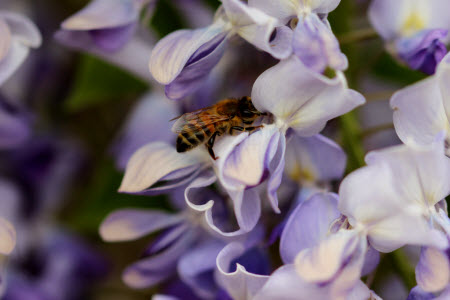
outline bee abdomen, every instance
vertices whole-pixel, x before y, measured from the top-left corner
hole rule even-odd
[[[207,137],[204,132],[198,132],[194,133],[184,133],[180,134],[177,138],[176,144],[176,148],[177,152],[184,152],[188,151],[205,142]]]

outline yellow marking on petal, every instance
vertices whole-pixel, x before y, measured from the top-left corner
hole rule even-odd
[[[313,171],[306,168],[302,168],[298,165],[296,165],[289,174],[290,178],[296,182],[314,182],[316,181],[316,177]]]
[[[425,28],[426,22],[425,17],[420,13],[416,11],[414,11],[407,17],[402,27],[402,31],[404,35],[409,36],[410,36],[419,31]]]

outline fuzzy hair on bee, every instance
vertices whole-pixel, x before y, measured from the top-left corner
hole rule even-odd
[[[218,157],[215,156],[213,149],[215,138],[224,134],[233,134],[233,131],[243,131],[252,132],[263,126],[251,126],[259,117],[267,114],[259,111],[254,107],[250,97],[245,96],[238,99],[234,98],[228,98],[220,101],[214,105],[184,114],[170,121],[176,120],[171,130],[178,135],[176,142],[176,149],[179,153],[189,151],[204,143],[210,155],[215,161]]]

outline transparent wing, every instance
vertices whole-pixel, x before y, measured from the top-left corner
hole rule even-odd
[[[203,128],[208,125],[223,121],[226,121],[230,119],[230,116],[213,114],[208,113],[208,109],[202,109],[200,110],[184,114],[172,120],[176,120],[172,127],[172,132],[179,134],[186,132],[190,132],[194,131],[195,133],[195,128]],[[200,124],[200,127],[195,125]]]

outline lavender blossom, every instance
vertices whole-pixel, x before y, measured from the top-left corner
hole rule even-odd
[[[448,9],[448,2],[439,0],[427,1],[418,0],[412,1],[397,1],[395,2],[383,0],[373,0],[369,9],[369,18],[372,24],[386,42],[388,51],[413,69],[420,70],[428,74],[434,74],[436,66],[443,58],[447,51],[445,45],[450,40],[447,35],[450,25],[447,16],[442,12]]]
[[[2,85],[21,65],[28,55],[30,48],[36,48],[40,46],[42,38],[37,28],[27,17],[8,11],[0,10],[0,85]]]
[[[348,67],[348,62],[346,57],[341,51],[337,39],[332,32],[330,25],[326,19],[327,15],[339,5],[340,0],[308,1],[294,0],[296,1],[284,0],[276,2],[268,0],[250,0],[248,3],[275,17],[285,24],[290,21],[293,25],[294,31],[292,44],[293,52],[302,62],[307,67],[319,73],[323,73],[326,68],[342,71]]]
[[[438,135],[443,134],[446,141],[447,146],[450,134],[448,129],[449,125],[448,112],[450,100],[450,96],[447,83],[450,75],[450,55],[447,55],[439,65],[435,75],[397,92],[391,99],[391,106],[394,111],[394,123],[396,131],[400,139],[406,144],[413,146],[425,146],[435,141]]]
[[[218,10],[214,21],[209,27],[193,30],[179,30],[163,38],[153,49],[150,60],[150,70],[154,78],[160,83],[165,85],[166,95],[172,99],[180,99],[194,92],[222,57],[225,50],[226,41],[233,36],[238,35],[258,48],[269,53],[276,58],[287,58],[291,52],[290,44],[292,33],[290,29],[278,23],[276,19],[265,14],[261,11],[238,0],[223,0],[222,5]],[[273,31],[276,30],[275,39],[271,38]]]

